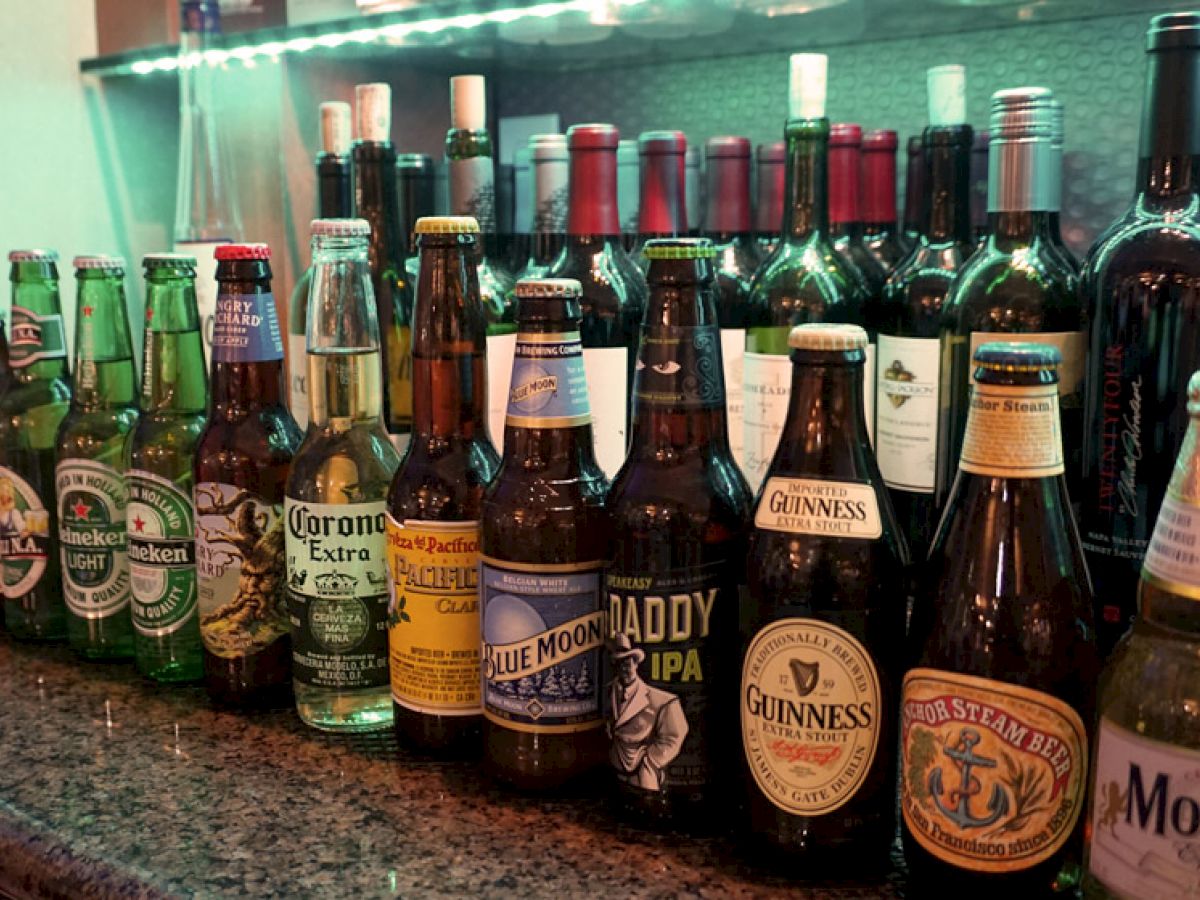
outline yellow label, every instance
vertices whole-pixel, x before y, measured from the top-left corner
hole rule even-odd
[[[967,426],[960,461],[960,468],[969,473],[1006,478],[1039,478],[1063,474],[1064,468],[1057,386],[1052,384],[1025,387],[976,384],[971,393]]]
[[[393,698],[399,705],[420,712],[442,715],[479,715],[482,711],[480,695],[480,630],[478,572],[480,539],[478,522],[397,521],[387,516],[388,561],[390,570],[389,641],[390,676]]]
[[[1084,726],[1075,710],[1054,696],[1007,683],[923,667],[909,672],[903,682],[901,717],[901,801],[904,820],[917,841],[934,856],[962,869],[995,873],[1014,872],[1034,866],[1053,856],[1069,838],[1081,811],[1085,795],[1087,767],[1087,740]]]

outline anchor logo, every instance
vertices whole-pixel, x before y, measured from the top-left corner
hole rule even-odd
[[[938,767],[930,773],[928,787],[937,808],[948,819],[964,830],[985,827],[994,823],[1009,812],[1009,798],[1001,784],[993,784],[990,798],[987,805],[988,815],[976,818],[971,811],[972,798],[982,791],[981,781],[972,774],[975,768],[996,768],[996,760],[974,754],[974,749],[981,740],[979,732],[971,728],[965,728],[960,731],[957,744],[953,747],[943,749],[943,753],[960,769],[960,787],[949,792],[950,805],[943,805],[941,798],[943,791],[942,768]]]

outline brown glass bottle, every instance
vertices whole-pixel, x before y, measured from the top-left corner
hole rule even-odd
[[[196,532],[196,562],[205,687],[215,700],[246,708],[291,705],[291,647],[286,607],[283,505],[286,477],[303,435],[287,406],[287,385],[282,341],[271,284],[270,249],[261,243],[218,247],[216,279],[219,287],[212,354],[209,416],[197,444],[194,468]]]
[[[910,662],[901,690],[901,793],[904,847],[916,896],[1039,897],[1072,887],[1087,781],[1087,757],[1098,663],[1092,625],[1092,592],[1065,486],[1057,378],[1062,355],[1052,344],[985,343],[975,351],[975,381],[959,470],[918,588],[909,632]]]
[[[414,408],[413,437],[388,492],[388,553],[392,587],[389,614],[389,658],[395,728],[402,743],[417,749],[444,752],[476,752],[481,720],[479,659],[480,645],[478,572],[481,510],[484,492],[500,465],[487,431],[486,316],[478,289],[478,222],[472,217],[420,218],[415,227],[420,247],[419,279],[414,311],[413,352]]]
[[[765,855],[807,871],[842,869],[851,856],[856,867],[879,869],[886,865],[895,824],[895,712],[907,604],[901,589],[908,554],[868,440],[862,397],[867,335],[859,326],[821,323],[797,327],[789,337],[794,374],[783,433],[755,507],[747,560],[748,589],[742,612],[744,647],[739,704],[742,728],[744,797],[752,846]]]
[[[609,524],[604,504],[607,482],[595,459],[580,335],[580,284],[572,279],[527,280],[517,284],[518,330],[501,468],[485,496],[482,527],[481,610],[485,767],[496,778],[526,789],[551,789],[600,765],[607,751],[600,702],[601,647],[605,636],[601,581],[609,540]]]

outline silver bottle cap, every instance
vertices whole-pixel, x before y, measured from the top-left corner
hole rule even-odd
[[[998,91],[992,97],[990,127],[988,210],[993,212],[1048,211],[1058,208],[1056,180],[1053,168],[1058,160],[1053,144],[1055,115],[1052,90],[1042,87],[1025,87]]]

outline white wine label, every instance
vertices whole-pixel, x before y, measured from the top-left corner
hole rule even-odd
[[[984,873],[1005,873],[1030,868],[1052,857],[1068,841],[1084,804],[1087,782],[1087,735],[1077,711],[1054,696],[1009,683],[936,669],[919,668],[908,671],[902,686],[901,719],[901,806],[905,822],[916,840],[929,853],[957,868]]]
[[[114,616],[125,611],[130,601],[130,570],[127,549],[125,519],[127,495],[124,477],[113,468],[91,460],[67,459],[56,467],[56,484],[64,601],[73,614],[84,619],[99,619]]]
[[[309,412],[306,336],[301,334],[288,333],[289,403],[289,408],[295,420],[303,431],[307,428]]]
[[[195,288],[198,312],[206,364],[210,360],[215,327],[215,318],[218,290],[216,279],[216,264],[214,260],[215,249],[230,242],[229,238],[212,241],[177,241],[174,248],[176,252],[194,255],[198,263],[195,270]]]
[[[1165,590],[1195,599],[1200,599],[1200,508],[1184,501],[1169,490],[1164,498],[1144,560],[1143,576]]]
[[[1040,332],[1012,333],[972,332],[970,336],[970,358],[973,362],[975,352],[981,344],[1000,342],[1004,343],[1031,342],[1051,345],[1059,349],[1063,359],[1058,370],[1060,396],[1083,395],[1086,364],[1087,332]],[[974,376],[975,367],[972,361],[969,374],[971,386],[976,384]]]
[[[874,419],[876,380],[876,364],[877,348],[875,343],[869,343],[865,348],[865,358],[863,370],[863,384],[864,414],[870,446],[874,447],[875,441],[874,434],[875,424]]]
[[[792,365],[787,355],[745,352],[743,365],[744,406],[744,472],[752,490],[756,491],[765,477],[776,450],[786,417],[792,377]]]
[[[878,363],[876,373],[876,414],[875,451],[882,475],[889,487],[910,492],[932,493],[935,487],[940,365],[940,341],[936,338],[911,338],[880,335],[878,339]]]
[[[130,470],[127,474],[129,502],[126,512],[133,600],[131,610],[133,623],[137,632],[150,636],[162,636],[184,628],[197,613],[199,588],[196,567],[195,517],[191,495],[170,480],[144,470]]]
[[[1089,873],[1113,895],[1134,900],[1200,896],[1200,867],[1197,860],[1197,834],[1200,830],[1200,751],[1145,738],[1101,717],[1097,745],[1091,815],[1091,837],[1087,866]]]
[[[739,467],[744,467],[744,375],[745,329],[722,329],[720,333],[725,385],[728,430],[732,454]]]
[[[809,816],[830,814],[853,798],[870,772],[880,741],[882,703],[879,675],[869,654],[856,638],[831,623],[804,618],[786,618],[770,623],[756,634],[745,653],[740,698],[743,750],[757,787],[780,809],[793,815]]]
[[[624,462],[627,448],[627,413],[629,400],[628,353],[624,348],[583,348],[583,360],[591,410],[596,460],[608,478],[614,477]]]
[[[976,384],[971,392],[967,424],[959,466],[964,471],[981,475],[1009,478],[1040,478],[1063,474],[1064,467],[1057,386],[1051,384],[1025,387]]]
[[[487,335],[486,342],[488,401],[488,422],[489,434],[498,454],[503,452],[504,429],[517,336],[515,332],[508,334]]]
[[[767,480],[755,512],[755,527],[779,532],[877,540],[882,534],[882,525],[875,488],[869,484],[806,478],[772,477]]]
[[[0,558],[3,576],[0,593],[6,598],[21,599],[36,587],[46,570],[50,551],[50,511],[46,508],[34,487],[13,470],[0,465]]]

